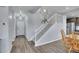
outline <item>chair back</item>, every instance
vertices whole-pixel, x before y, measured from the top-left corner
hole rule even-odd
[[[63,40],[65,39],[65,35],[64,30],[61,30],[62,41]]]

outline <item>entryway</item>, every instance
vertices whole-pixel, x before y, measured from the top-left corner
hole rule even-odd
[[[23,19],[21,20],[17,20],[16,23],[16,36],[23,35],[25,35],[25,20]]]

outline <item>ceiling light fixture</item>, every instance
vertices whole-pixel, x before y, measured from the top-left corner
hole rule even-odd
[[[46,12],[46,9],[43,9],[44,12]]]
[[[12,19],[12,15],[9,15],[9,18]]]

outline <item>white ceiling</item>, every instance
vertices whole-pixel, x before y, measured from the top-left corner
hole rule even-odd
[[[35,13],[39,8],[43,8],[47,10],[48,11],[48,15],[50,15],[50,16],[54,14],[55,13],[59,13],[64,15],[68,15],[66,16],[69,17],[78,16],[79,12],[79,6],[12,6],[14,7],[10,7],[10,9],[16,11],[14,12],[18,12],[18,10],[21,10],[26,13],[28,12],[31,13]]]
[[[39,6],[13,6],[9,8],[11,11],[19,12],[19,10],[20,10],[26,13],[29,12],[30,13],[34,13],[41,7]]]
[[[74,17],[77,12],[79,14],[77,11],[79,11],[79,6],[50,6],[48,7],[41,7],[47,9],[50,16],[55,13],[60,13],[58,14],[66,15],[68,17],[72,17],[71,13],[72,14],[73,14]]]

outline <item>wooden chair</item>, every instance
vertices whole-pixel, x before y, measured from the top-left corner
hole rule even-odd
[[[74,35],[74,31],[71,36],[67,37],[65,35],[64,31],[62,30],[61,29],[62,41],[63,42],[65,47],[68,51],[69,52],[73,51],[71,50],[78,51],[79,51],[79,44],[77,40],[76,41],[76,36]]]

